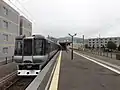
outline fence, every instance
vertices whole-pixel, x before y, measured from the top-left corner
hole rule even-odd
[[[10,56],[6,57],[0,57],[0,65],[8,64],[9,63],[14,61],[13,58],[13,56]]]
[[[83,51],[83,49],[79,49],[78,50],[83,52],[84,53],[84,52],[88,53],[92,54],[106,57],[115,59],[120,60],[120,53],[118,52],[105,52],[101,50],[102,51],[90,49],[84,49],[85,50]],[[75,50],[76,50],[76,49],[75,48]]]

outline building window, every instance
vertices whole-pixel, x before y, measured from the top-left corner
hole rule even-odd
[[[88,40],[91,41],[91,39]]]
[[[7,15],[8,15],[8,9],[5,7],[3,7],[4,11],[4,14]]]
[[[28,24],[28,26],[31,30],[31,24]]]
[[[7,34],[3,34],[4,38],[4,41],[8,41],[8,35]]]
[[[108,40],[113,40],[111,38]]]
[[[8,29],[8,22],[4,20],[3,21],[3,27],[6,29]]]
[[[105,40],[107,40],[106,38]]]
[[[3,49],[3,53],[6,54],[8,53],[8,47],[4,47]]]

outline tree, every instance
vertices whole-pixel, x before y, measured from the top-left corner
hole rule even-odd
[[[105,46],[103,44],[102,47],[101,47],[104,52],[105,50]]]
[[[114,42],[110,41],[108,41],[107,45],[106,45],[108,49],[114,50],[118,47],[117,46]]]
[[[118,51],[120,51],[120,44],[118,47]]]

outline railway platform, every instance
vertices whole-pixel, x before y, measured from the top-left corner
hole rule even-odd
[[[98,62],[83,55],[79,53],[75,52],[74,53],[74,58],[75,59],[71,60],[70,55],[71,54],[70,51],[66,52],[67,51],[63,51],[61,56],[61,60],[58,61],[55,72],[54,73],[49,89],[50,90],[119,90],[120,88],[120,84],[119,86],[120,80],[120,74],[119,72],[120,70],[105,64]],[[116,70],[118,71],[115,71]]]
[[[57,54],[39,74],[27,88],[26,90],[119,90],[120,88],[120,69],[119,65],[111,62],[105,62],[105,60],[98,59],[91,56],[89,56],[89,55],[74,51],[74,57],[72,61],[71,58],[71,53],[68,49],[68,51],[61,51],[58,53]]]

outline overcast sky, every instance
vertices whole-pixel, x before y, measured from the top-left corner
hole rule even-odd
[[[30,12],[33,20],[34,20],[33,33],[39,33],[46,36],[49,35],[57,37],[66,36],[70,33],[72,34],[77,33],[77,36],[80,37],[84,34],[86,38],[94,37],[98,37],[100,33],[101,37],[120,36],[120,0],[19,0],[24,7]],[[18,7],[20,7],[19,4]]]

